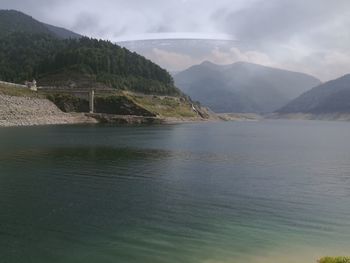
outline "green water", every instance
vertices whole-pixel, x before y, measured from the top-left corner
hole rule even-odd
[[[317,258],[326,255],[345,255],[350,253],[350,123],[334,122],[264,121],[258,122],[209,123],[142,127],[84,126],[61,126],[0,129],[0,262],[67,263],[113,263],[117,262],[144,263],[180,263],[277,262],[315,262]]]

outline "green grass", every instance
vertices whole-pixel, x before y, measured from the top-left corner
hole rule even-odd
[[[126,95],[137,104],[142,107],[149,111],[162,117],[169,117],[188,118],[192,118],[197,117],[197,114],[192,110],[191,105],[188,101],[183,99],[179,97],[155,96],[140,96],[128,93],[130,94]]]
[[[0,94],[5,95],[12,96],[25,97],[40,98],[41,96],[36,92],[30,90],[26,88],[17,87],[9,85],[4,84],[0,84]]]
[[[138,95],[134,93],[128,92],[116,91],[113,95],[120,98],[125,98],[130,100],[137,105],[142,108],[161,117],[188,118],[195,118],[199,116],[193,111],[191,103],[187,100],[183,98],[179,97],[162,96],[154,95]],[[57,105],[57,101],[53,99],[55,96],[60,98],[71,95],[58,94],[55,95],[35,92],[30,90],[26,88],[15,87],[8,85],[4,84],[0,84],[0,94],[12,96],[24,97],[39,98],[48,98],[52,101]],[[102,95],[101,98],[108,97]],[[109,93],[108,96],[112,96]]]
[[[350,263],[350,257],[325,257],[323,258],[322,258],[317,262],[322,263]]]

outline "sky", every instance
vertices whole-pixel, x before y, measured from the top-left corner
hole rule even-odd
[[[227,40],[225,45],[212,44],[200,49],[201,53],[193,51],[195,47],[181,49],[174,47],[174,42],[166,48],[154,42],[154,46],[145,47],[140,41],[141,48],[134,44],[135,50],[172,71],[178,71],[197,63],[207,60],[220,64],[227,64],[239,61],[244,61],[308,73],[317,77],[324,81],[339,77],[350,72],[350,0],[183,0],[41,0],[0,0],[0,9],[15,9],[26,13],[41,21],[70,29],[83,35],[115,41],[137,40],[162,38],[185,39],[189,38]]]

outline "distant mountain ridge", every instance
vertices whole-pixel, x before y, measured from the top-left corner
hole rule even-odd
[[[318,79],[303,73],[293,72],[259,65],[245,62],[239,62],[229,65],[217,65],[210,62],[206,61],[199,65],[193,66],[186,70],[175,75],[175,84],[193,99],[201,102],[212,109],[213,111],[221,113],[226,112],[233,112],[244,113],[248,112],[257,113],[263,113],[272,112],[280,108],[304,92],[321,83]]]
[[[350,73],[337,79],[329,81],[323,84],[318,86],[303,94],[286,105],[276,112],[284,114],[297,113],[324,114],[343,113],[350,113]]]
[[[80,38],[83,36],[74,32],[61,27],[59,27],[48,24],[43,23],[43,25],[47,27],[49,30],[51,32],[56,35],[56,36],[64,39],[73,38]]]
[[[40,22],[36,20],[30,16],[18,11],[14,10],[0,10],[0,35],[6,35],[15,32],[27,33],[32,34],[47,34],[56,37],[64,39],[73,38],[79,38],[83,36],[69,30]]]

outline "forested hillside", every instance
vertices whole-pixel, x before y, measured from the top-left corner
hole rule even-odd
[[[22,82],[36,78],[41,85],[41,81],[46,85],[64,85],[77,87],[81,85],[80,80],[88,80],[105,86],[123,90],[128,90],[151,94],[178,95],[182,93],[174,86],[172,78],[168,72],[150,61],[139,55],[108,41],[97,40],[85,37],[64,39],[51,32],[46,25],[16,11],[0,11],[0,29],[5,29],[0,32],[0,80],[15,82]]]
[[[0,10],[0,35],[7,35],[10,33],[16,32],[36,34],[46,34],[54,36],[58,38],[63,38],[61,39],[70,38],[77,38],[82,37],[76,33],[63,28],[58,27],[40,22],[29,16],[21,12],[14,10]]]

